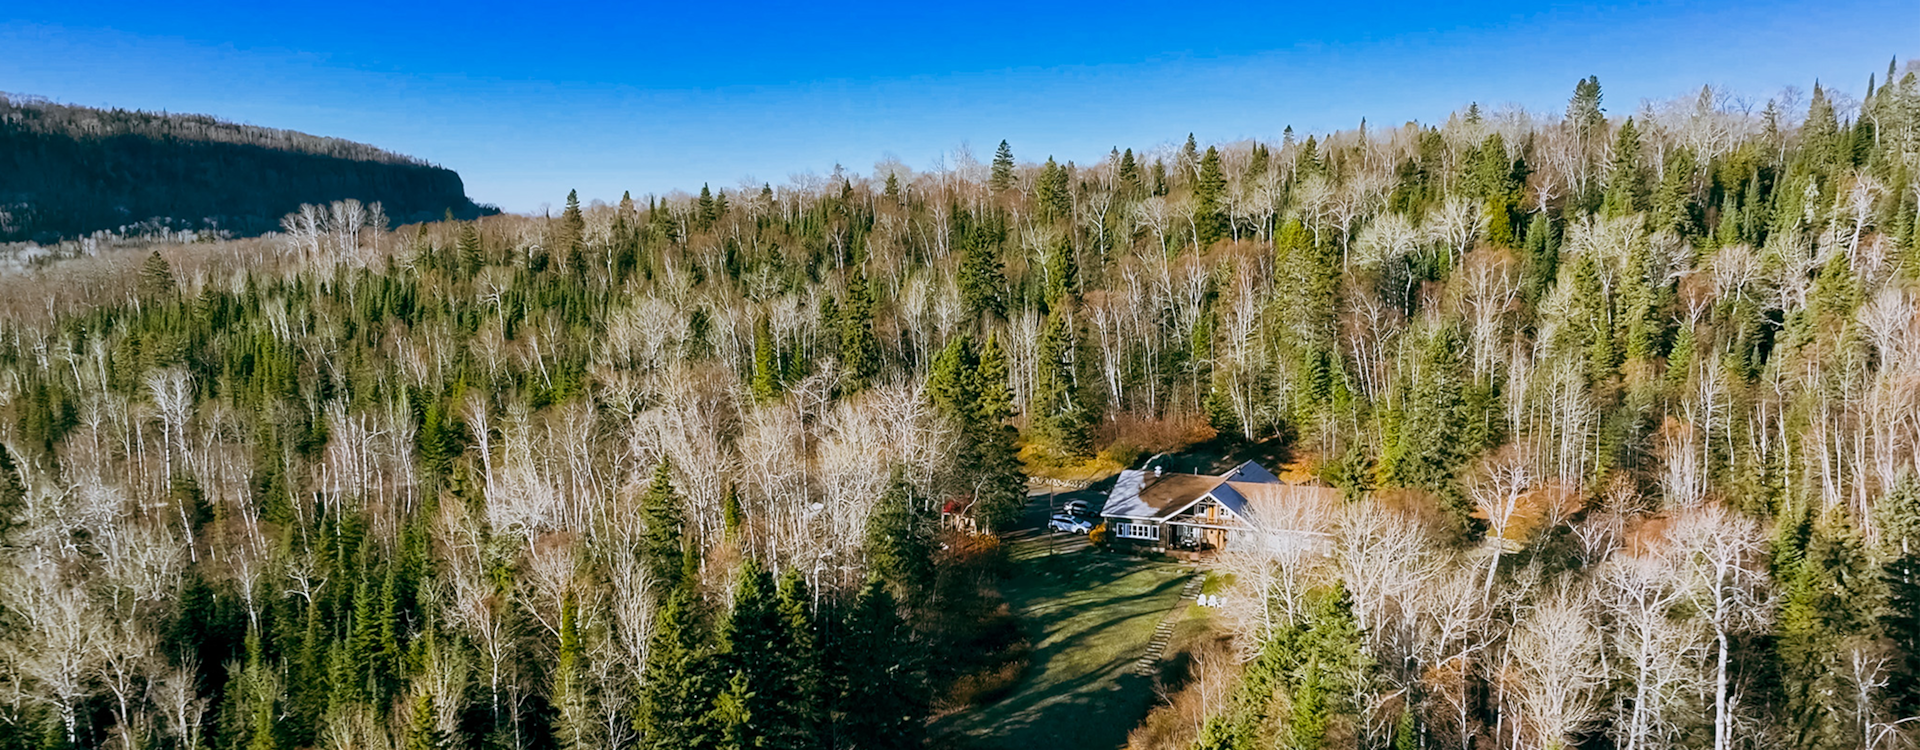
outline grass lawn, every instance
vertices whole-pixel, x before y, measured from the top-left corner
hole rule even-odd
[[[1182,566],[1083,549],[1049,555],[1047,536],[1015,540],[1011,549],[1016,573],[1001,589],[1022,621],[1034,646],[1028,671],[1015,690],[994,704],[966,709],[939,722],[933,729],[963,747],[1055,750],[1120,748],[1154,701],[1150,679],[1132,672],[1158,624],[1175,603],[1191,571]]]

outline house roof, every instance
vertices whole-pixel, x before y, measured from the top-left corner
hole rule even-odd
[[[1156,477],[1146,470],[1126,470],[1121,473],[1101,512],[1103,516],[1136,519],[1161,519],[1174,515],[1202,498],[1210,496],[1237,515],[1245,518],[1249,511],[1247,498],[1240,488],[1244,486],[1282,485],[1277,477],[1256,463],[1248,461],[1218,476],[1166,473]]]

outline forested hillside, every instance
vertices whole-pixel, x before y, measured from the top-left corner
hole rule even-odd
[[[452,171],[363,144],[295,132],[234,124],[203,116],[92,109],[0,94],[0,241],[46,241],[145,223],[172,229],[213,230],[248,236],[277,228],[280,217],[302,205],[348,199],[381,204],[389,217],[404,222],[438,219],[448,212],[471,219],[482,211],[466,197],[460,177]]]
[[[505,215],[384,230],[344,206],[298,210],[275,237],[65,260],[0,284],[0,748],[904,748],[966,741],[926,735],[927,717],[978,697],[959,689],[995,638],[997,542],[949,530],[942,511],[1003,531],[1020,511],[1025,472],[1123,465],[1196,438],[1278,444],[1348,498],[1262,522],[1317,541],[1219,557],[1230,636],[1134,735],[1140,748],[1872,748],[1908,746],[1920,725],[1920,534],[1920,78],[1913,64],[1875,75],[1858,103],[1823,88],[1754,103],[1709,90],[1610,111],[1597,78],[1579,82],[1563,114],[1468,107],[1438,123],[1114,153],[1097,164],[1019,161],[1005,142],[987,164],[961,150],[932,172],[884,162],[871,172],[581,206],[551,219]]]

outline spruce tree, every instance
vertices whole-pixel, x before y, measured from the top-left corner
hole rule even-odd
[[[1613,161],[1609,172],[1602,211],[1609,216],[1623,216],[1644,210],[1646,202],[1646,181],[1640,161],[1642,144],[1634,120],[1629,117],[1618,130],[1613,150]]]
[[[735,705],[716,708],[723,746],[734,742],[733,747],[763,747],[768,736],[786,736],[786,707],[773,702],[782,692],[775,689],[789,677],[782,672],[782,649],[785,640],[784,625],[776,608],[773,578],[748,557],[737,577],[732,604],[717,630],[718,666],[722,674],[730,674],[730,685],[722,695],[722,702],[731,701]]]
[[[874,332],[873,303],[866,276],[859,266],[855,266],[849,271],[846,296],[839,323],[839,350],[845,385],[850,393],[864,390],[878,373],[882,364],[880,344]]]
[[[1090,450],[1092,415],[1077,378],[1076,364],[1081,352],[1081,333],[1069,310],[1056,310],[1048,316],[1039,344],[1039,356],[1032,400],[1032,413],[1035,431],[1051,448],[1063,456],[1071,458],[1085,457]]]
[[[1814,525],[1804,553],[1795,561],[1784,585],[1784,595],[1778,617],[1776,646],[1785,696],[1785,718],[1792,746],[1807,748],[1859,747],[1863,744],[1848,687],[1844,681],[1846,655],[1857,648],[1871,648],[1880,635],[1877,616],[1885,601],[1880,579],[1870,565],[1858,535],[1843,510],[1826,512]]]
[[[980,356],[976,377],[976,433],[973,439],[978,462],[973,485],[975,518],[988,532],[1009,528],[1018,518],[1027,501],[1025,470],[1018,457],[1018,431],[1006,422],[1016,414],[1008,378],[1007,357],[996,336],[990,334]]]
[[[982,324],[1005,314],[1007,284],[997,246],[979,229],[969,229],[959,238],[962,244],[958,284],[964,306],[969,317]]]
[[[556,246],[568,268],[576,273],[582,272],[585,234],[585,223],[576,189],[570,190],[566,200],[566,205],[560,220]]]
[[[657,465],[651,484],[641,500],[640,514],[645,524],[640,546],[637,551],[655,580],[665,589],[671,589],[681,585],[681,572],[683,565],[683,541],[685,517],[684,503],[672,484],[669,464],[664,460]]]
[[[752,392],[756,399],[764,403],[776,400],[780,397],[784,386],[780,355],[771,332],[767,316],[761,316],[755,320],[753,357],[754,361]]]
[[[1072,198],[1069,169],[1061,166],[1050,156],[1043,167],[1037,187],[1037,201],[1043,219],[1049,221],[1061,221],[1071,217]]]
[[[871,575],[889,586],[901,599],[917,601],[928,589],[933,574],[930,530],[920,517],[918,496],[902,469],[895,467],[886,489],[869,515],[865,532],[865,554]]]
[[[1118,169],[1118,180],[1120,190],[1124,197],[1134,198],[1139,197],[1144,190],[1139,166],[1130,147],[1123,152]]]
[[[1907,716],[1920,713],[1920,488],[1911,472],[1903,474],[1898,482],[1879,499],[1875,513],[1880,529],[1881,576],[1888,595],[1881,626],[1896,648],[1895,667],[1890,670],[1889,693],[1893,699],[1894,715]]]
[[[633,715],[640,747],[649,750],[685,750],[715,746],[711,708],[718,692],[711,648],[697,614],[694,594],[678,589],[667,596],[657,612]]]
[[[821,649],[813,615],[811,594],[804,578],[798,570],[789,569],[780,579],[775,610],[781,627],[772,655],[778,664],[774,670],[780,679],[766,688],[768,704],[780,707],[783,721],[768,729],[765,746],[770,750],[800,750],[824,746],[821,735],[825,728],[823,667]]]
[[[924,744],[927,698],[916,670],[909,660],[911,634],[897,612],[895,600],[878,580],[869,582],[854,599],[843,628],[844,638],[839,646],[840,684],[839,704],[845,709],[835,729],[846,747],[868,750],[903,750],[920,748]]]
[[[1202,250],[1223,237],[1229,219],[1221,203],[1226,187],[1226,181],[1217,149],[1211,145],[1199,161],[1198,174],[1194,192],[1195,204],[1195,222],[1198,235],[1197,240]],[[1193,144],[1190,135],[1189,148]]]
[[[149,255],[145,261],[140,272],[138,284],[138,291],[141,297],[150,300],[162,299],[175,293],[177,287],[169,262],[155,249]]]
[[[1013,172],[1015,164],[1013,155],[1007,141],[1002,139],[992,161],[989,182],[990,189],[997,193],[1006,191],[1012,187],[1014,177]]]
[[[1393,422],[1381,462],[1381,472],[1386,482],[1433,492],[1440,497],[1442,506],[1456,531],[1465,532],[1472,526],[1471,507],[1457,481],[1457,470],[1465,457],[1477,453],[1480,447],[1467,445],[1467,371],[1460,354],[1463,347],[1457,330],[1449,326],[1430,332],[1421,346],[1402,401],[1395,408]]]
[[[12,532],[25,521],[22,517],[26,508],[26,487],[9,450],[4,445],[0,445],[0,547],[5,547]]]

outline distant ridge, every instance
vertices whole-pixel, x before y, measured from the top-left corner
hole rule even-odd
[[[450,211],[463,218],[497,212],[468,200],[458,173],[423,160],[349,140],[229,122],[207,115],[102,109],[55,103],[39,97],[0,93],[0,241],[47,241],[100,231],[121,231],[138,225],[255,234],[276,229],[279,218],[304,203],[321,203],[350,198],[379,203],[396,223],[438,218]]]

